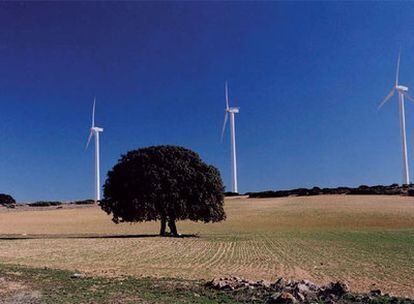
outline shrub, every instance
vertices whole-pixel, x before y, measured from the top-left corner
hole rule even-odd
[[[343,187],[331,188],[324,188],[314,187],[310,189],[303,188],[299,188],[290,190],[272,191],[252,192],[248,192],[249,198],[267,198],[274,197],[297,196],[308,196],[317,195],[334,194],[369,195],[405,195],[409,189],[414,189],[414,185],[406,185],[400,186],[397,184],[393,184],[388,186],[381,185],[377,185],[373,186],[362,185],[356,188]]]
[[[14,206],[16,203],[15,199],[10,195],[1,193],[3,194],[0,194],[0,205],[10,207],[10,206]]]
[[[108,214],[112,214],[114,223],[124,222],[161,221],[160,235],[165,235],[167,221],[172,235],[178,235],[175,221],[189,219],[193,221],[212,222],[220,221],[226,219],[223,207],[224,201],[224,188],[219,172],[215,167],[205,164],[196,153],[183,147],[165,145],[145,148],[127,152],[108,173],[104,188],[104,197],[100,204],[101,208]]]
[[[249,198],[263,198],[280,197],[286,197],[292,194],[291,193],[290,191],[286,191],[280,190],[282,191],[269,191],[253,192],[249,193]]]
[[[295,189],[291,190],[291,192],[293,195],[302,196],[308,196],[309,194],[309,193],[308,189],[304,188],[297,188],[299,189]]]
[[[62,202],[58,201],[38,201],[36,202],[27,204],[32,207],[43,207],[54,206],[58,206],[62,204]]]
[[[234,192],[225,192],[224,195],[226,197],[231,197],[238,196],[241,194]]]
[[[312,196],[314,195],[318,195],[322,194],[322,190],[318,187],[314,187],[308,191],[308,195]]]
[[[93,200],[89,199],[87,200],[82,200],[73,202],[73,204],[80,205],[84,205],[93,204],[96,202]]]

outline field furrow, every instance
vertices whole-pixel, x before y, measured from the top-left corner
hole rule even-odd
[[[412,281],[414,273],[414,200],[408,197],[352,196],[322,196],[256,200],[235,198],[226,201],[227,220],[223,223],[207,224],[179,222],[178,227],[183,234],[199,233],[199,237],[170,238],[157,236],[158,223],[122,224],[116,225],[97,207],[73,209],[34,209],[23,211],[0,209],[0,262],[42,267],[48,267],[81,271],[107,276],[131,275],[135,276],[178,277],[190,279],[208,279],[221,276],[240,276],[252,279],[265,279],[272,280],[280,276],[299,279],[310,279],[320,283],[330,280],[344,280],[356,291],[365,291],[373,287],[399,295],[414,296]]]

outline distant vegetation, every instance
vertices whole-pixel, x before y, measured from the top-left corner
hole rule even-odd
[[[241,194],[234,192],[225,192],[224,195],[227,197],[238,196]]]
[[[10,195],[2,193],[1,195],[0,193],[0,206],[4,206],[9,207],[15,206],[16,202],[14,198]]]
[[[112,214],[114,223],[124,222],[161,221],[160,235],[165,235],[167,222],[170,229],[171,235],[178,236],[176,221],[189,219],[193,221],[212,222],[217,222],[225,219],[225,213],[223,208],[224,200],[224,188],[219,171],[214,167],[203,162],[197,153],[182,147],[167,145],[149,147],[131,151],[124,155],[108,174],[104,187],[104,198],[99,204],[107,214]]]
[[[62,202],[58,201],[38,201],[36,202],[27,204],[30,206],[33,207],[40,207],[57,206],[62,205]]]
[[[245,194],[252,198],[264,198],[277,197],[300,196],[309,196],[320,195],[335,194],[358,195],[403,195],[414,196],[414,185],[403,185],[394,184],[387,186],[380,185],[372,186],[362,185],[358,187],[354,188],[348,187],[326,188],[313,187],[313,188],[300,188],[289,190],[269,191],[253,192],[249,192]]]
[[[94,204],[95,202],[95,201],[91,199],[86,199],[88,200],[83,200],[72,202],[72,204],[81,205],[85,205]]]
[[[59,206],[63,204],[67,204],[84,205],[88,205],[93,204],[96,202],[94,200],[88,199],[86,200],[82,200],[64,203],[60,201],[38,201],[31,203],[26,204],[31,207],[42,207]]]

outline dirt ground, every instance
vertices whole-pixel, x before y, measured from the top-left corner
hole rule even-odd
[[[0,208],[0,262],[4,263],[82,271],[90,274],[109,276],[131,275],[135,276],[174,277],[189,279],[209,279],[213,277],[235,275],[252,279],[265,279],[272,280],[280,276],[312,280],[318,283],[335,280],[345,280],[353,290],[360,292],[375,288],[401,296],[414,296],[413,278],[414,274],[414,198],[398,196],[370,196],[326,195],[326,196],[261,199],[233,198],[226,200],[227,221],[221,223],[205,224],[185,221],[178,224],[179,231],[184,234],[196,234],[198,237],[170,238],[158,238],[159,223],[116,224],[97,206],[36,207]]]

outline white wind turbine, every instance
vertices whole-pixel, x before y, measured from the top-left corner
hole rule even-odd
[[[406,97],[413,102],[414,100],[408,93],[408,87],[400,85],[398,84],[399,79],[400,57],[400,53],[398,56],[397,64],[396,77],[395,84],[392,89],[389,93],[380,104],[378,107],[378,111],[394,94],[396,90],[398,93],[399,106],[400,122],[401,134],[402,142],[402,148],[403,170],[403,184],[408,184],[410,183],[408,162],[407,149],[406,129],[405,114],[405,110],[404,97]]]
[[[229,107],[228,87],[226,81],[225,86],[225,97],[226,105],[224,121],[221,136],[221,140],[222,142],[223,138],[228,118],[228,115],[230,115],[230,121],[231,139],[232,161],[232,192],[238,193],[237,174],[237,169],[236,150],[235,127],[235,114],[239,112],[239,108],[235,107]]]
[[[95,203],[99,202],[101,197],[100,196],[100,155],[99,134],[101,132],[103,132],[103,128],[96,127],[95,124],[95,107],[96,99],[94,99],[92,115],[92,125],[91,125],[89,137],[86,145],[86,149],[87,149],[92,138],[92,136],[95,136]]]

